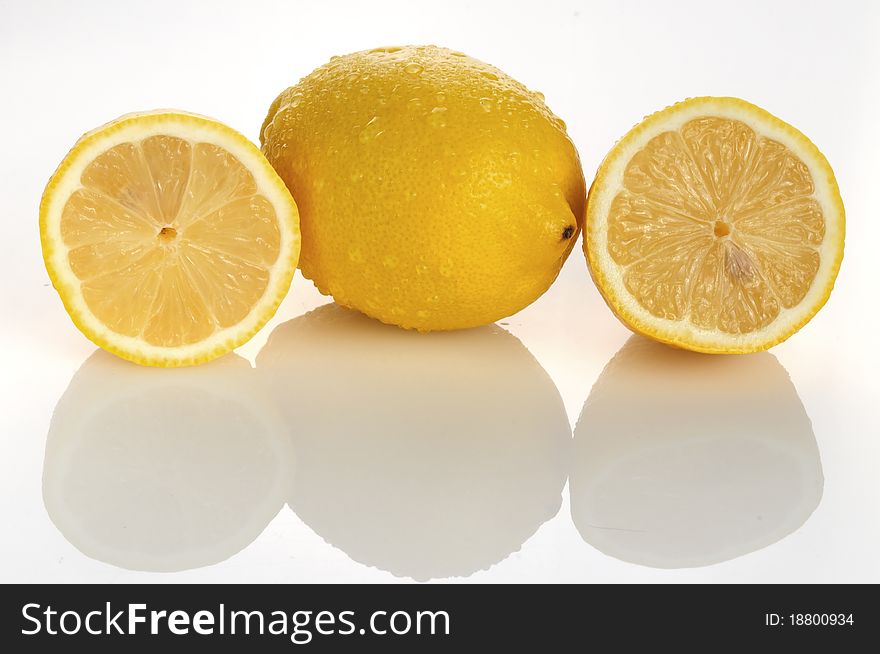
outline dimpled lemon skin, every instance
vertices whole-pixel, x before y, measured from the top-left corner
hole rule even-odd
[[[261,131],[262,149],[295,197],[300,210],[302,235],[301,270],[324,294],[383,322],[424,331],[461,329],[486,324],[517,312],[543,294],[555,279],[578,236],[584,219],[585,187],[579,158],[562,122],[545,106],[542,95],[531,91],[496,68],[451,50],[432,46],[379,48],[335,58],[283,92],[272,104]]]

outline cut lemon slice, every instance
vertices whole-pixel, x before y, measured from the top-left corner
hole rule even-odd
[[[176,111],[158,111],[126,115],[83,136],[60,165],[44,192],[40,210],[41,239],[47,271],[75,325],[94,343],[119,356],[143,365],[172,366],[199,364],[217,357],[244,343],[272,317],[289,287],[298,259],[300,246],[298,211],[288,190],[259,150],[239,133],[213,119]]]
[[[584,246],[593,279],[612,310],[632,330],[678,347],[709,353],[742,353],[764,350],[788,338],[811,319],[829,297],[843,256],[845,214],[835,177],[826,159],[803,134],[760,108],[736,98],[692,98],[650,116],[632,130],[606,155],[589,194]]]

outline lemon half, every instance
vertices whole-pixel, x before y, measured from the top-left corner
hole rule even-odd
[[[714,353],[742,353],[764,350],[788,338],[810,320],[828,299],[842,260],[845,224],[844,209],[833,171],[822,153],[799,131],[760,108],[737,98],[705,97],[686,100],[650,116],[628,133],[605,158],[589,193],[584,248],[593,277],[610,308],[633,331],[686,349]]]
[[[92,342],[121,357],[144,365],[173,366],[197,364],[213,359],[244,343],[270,319],[289,288],[299,255],[298,211],[289,191],[257,148],[236,131],[210,118],[176,111],[157,111],[126,115],[83,136],[63,161],[45,189],[39,213],[43,253],[48,273],[74,323]]]

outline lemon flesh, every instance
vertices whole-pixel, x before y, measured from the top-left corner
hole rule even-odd
[[[765,349],[789,336],[813,316],[829,296],[843,252],[844,213],[833,174],[825,159],[803,135],[753,105],[731,98],[696,98],[662,111],[635,128],[605,159],[590,196],[585,248],[593,275],[610,306],[635,331],[690,349],[711,352],[744,352]]]
[[[249,338],[271,316],[289,286],[296,263],[298,241],[296,205],[258,150],[234,131],[212,120],[187,114],[164,112],[129,116],[87,135],[69,154],[46,189],[41,215],[46,266],[74,321],[93,341],[124,358],[149,365],[182,365],[206,361],[232,349]]]
[[[298,201],[303,235],[301,270],[325,295],[384,322],[424,331],[456,329],[491,323],[529,305],[549,287],[575,243],[583,221],[585,188],[578,156],[561,120],[548,109],[539,93],[532,92],[496,68],[442,47],[385,47],[335,58],[284,92],[273,102],[261,131],[262,149]]]

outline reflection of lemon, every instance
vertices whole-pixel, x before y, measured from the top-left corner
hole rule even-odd
[[[659,568],[697,567],[727,560],[770,545],[799,528],[815,509],[822,497],[823,477],[819,453],[808,416],[784,368],[767,352],[738,357],[712,357],[667,347],[634,335],[607,365],[589,395],[577,425],[570,477],[572,519],[584,540],[608,555],[627,561]]]
[[[829,297],[843,256],[844,210],[832,169],[817,148],[800,132],[756,106],[734,98],[694,98],[655,113],[632,130],[611,150],[600,168],[590,193],[584,246],[595,281],[612,310],[634,331],[681,347],[704,352],[741,353],[766,349],[790,336],[812,318]]]
[[[114,354],[141,364],[163,366],[196,364],[218,357],[248,340],[273,314],[287,291],[296,266],[299,244],[297,209],[288,191],[261,153],[241,135],[217,121],[183,112],[159,111],[128,115],[84,135],[65,158],[45,189],[40,212],[41,235],[46,268],[73,321],[88,338]]]
[[[55,409],[47,441],[43,475],[44,502],[50,518],[66,538],[87,556],[127,569],[154,571],[176,571],[217,563],[238,552],[257,537],[282,506],[293,462],[285,440],[279,433],[273,411],[254,390],[254,372],[246,361],[231,354],[205,366],[167,371],[141,368],[98,351],[83,364]]]
[[[328,541],[359,562],[418,579],[468,575],[498,562],[517,549],[560,508],[571,431],[557,388],[539,364],[515,337],[495,325],[466,331],[421,335],[382,325],[355,312],[331,304],[275,328],[257,359],[257,373],[275,399],[294,441],[298,468],[288,501],[301,519]]]
[[[428,46],[378,49],[335,58],[280,95],[272,105],[261,132],[264,152],[291,190],[300,208],[303,234],[301,271],[338,302],[388,323],[421,330],[445,330],[482,325],[514,313],[539,297],[555,279],[580,230],[584,205],[584,184],[578,157],[561,121],[544,105],[543,98],[491,66],[446,49]]]

